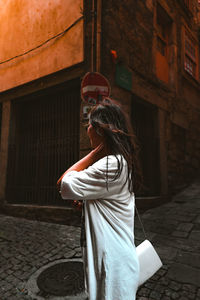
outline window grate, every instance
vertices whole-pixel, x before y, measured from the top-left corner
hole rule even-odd
[[[79,88],[75,88],[70,90],[66,90],[37,97],[30,101],[26,99],[23,101],[17,101],[12,104],[11,121],[7,178],[7,186],[6,191],[7,197],[7,201],[11,203],[19,203],[45,205],[69,205],[69,202],[62,200],[56,189],[56,181],[63,172],[79,158],[79,145],[80,101]]]
[[[184,67],[185,71],[187,72],[195,78],[196,78],[197,70],[197,55],[196,51],[197,45],[188,31],[185,28],[185,42],[184,40],[185,50]]]

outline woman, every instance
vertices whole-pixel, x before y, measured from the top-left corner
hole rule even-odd
[[[134,135],[130,133],[130,129],[126,117],[119,105],[108,99],[105,100],[101,103],[92,108],[89,119],[88,135],[93,149],[88,155],[79,161],[65,172],[58,181],[62,198],[67,199],[84,200],[84,204],[86,241],[86,248],[84,252],[84,261],[86,286],[90,300],[134,300],[138,285],[139,267],[135,249],[134,238],[134,207],[135,201],[133,192],[138,187],[139,170],[137,156],[137,150]]]

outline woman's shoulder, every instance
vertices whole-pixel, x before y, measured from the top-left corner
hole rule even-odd
[[[106,167],[107,169],[107,165],[109,169],[112,167],[117,168],[119,163],[125,165],[126,165],[126,161],[124,157],[122,155],[118,154],[116,155],[109,155],[102,158],[93,164],[93,166],[99,168],[97,167],[103,168],[101,167]]]

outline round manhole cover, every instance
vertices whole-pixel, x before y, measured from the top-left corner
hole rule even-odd
[[[81,262],[77,262],[73,261],[74,262],[69,262],[59,263],[50,267],[45,270],[38,276],[37,280],[37,284],[40,290],[48,294],[58,296],[73,296],[83,292],[84,290],[84,280],[83,265]]]

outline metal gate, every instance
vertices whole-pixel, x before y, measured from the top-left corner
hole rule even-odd
[[[64,90],[50,91],[42,95],[37,95],[24,99],[13,102],[11,113],[11,123],[9,144],[8,161],[7,179],[6,198],[9,203],[47,205],[69,205],[69,201],[63,201],[57,191],[56,186],[56,181],[63,172],[79,158],[79,136],[80,114],[80,86],[76,86]]]

